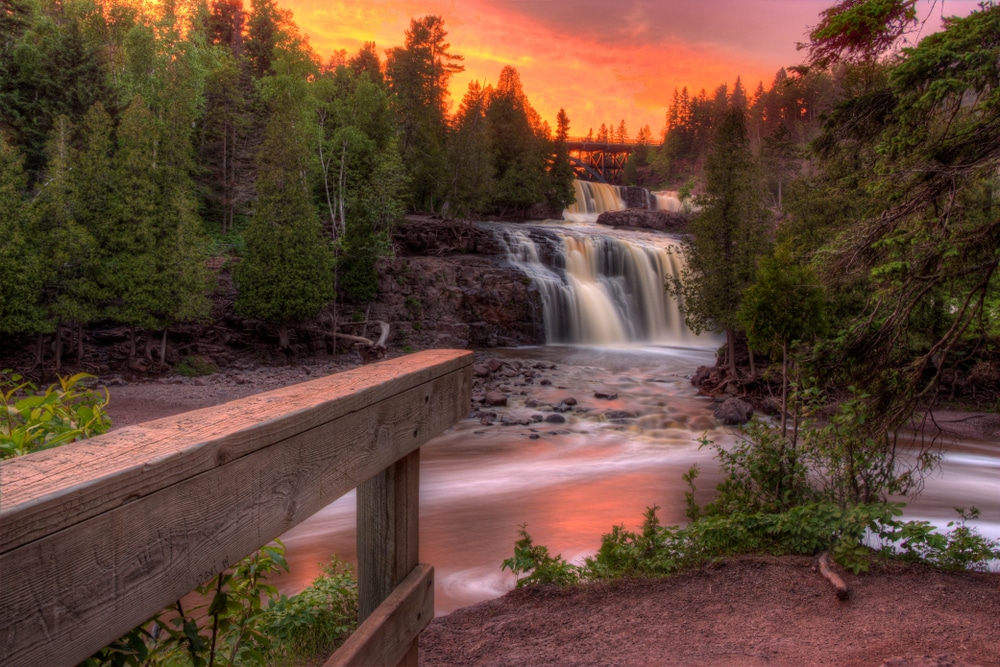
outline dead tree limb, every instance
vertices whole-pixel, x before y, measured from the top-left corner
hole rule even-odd
[[[843,579],[832,570],[830,560],[829,552],[825,552],[820,555],[818,563],[821,575],[829,581],[834,588],[838,599],[843,600],[847,599],[849,595],[849,591],[847,586]]]

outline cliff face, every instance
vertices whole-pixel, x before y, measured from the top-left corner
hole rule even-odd
[[[490,231],[465,223],[440,221],[414,217],[407,220],[393,233],[399,256],[379,261],[378,269],[380,276],[378,301],[372,304],[370,312],[344,305],[339,308],[338,319],[341,323],[354,319],[385,320],[391,327],[390,345],[401,347],[487,347],[544,344],[544,329],[541,296],[524,274],[506,263],[502,249]]]

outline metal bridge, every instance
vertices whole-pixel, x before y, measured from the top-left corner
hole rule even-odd
[[[624,166],[632,152],[644,144],[636,143],[599,142],[580,138],[570,138],[566,143],[570,161],[577,173],[578,178],[604,183],[623,184]]]

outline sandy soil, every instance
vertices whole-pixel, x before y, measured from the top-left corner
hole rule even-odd
[[[941,573],[924,567],[895,565],[864,576],[842,573],[852,592],[848,601],[838,601],[828,583],[815,572],[813,558],[773,558],[741,558],[665,580],[615,582],[564,590],[547,588],[523,589],[435,620],[421,637],[420,664],[424,667],[443,665],[599,665],[772,666],[1000,667],[1000,574]],[[111,385],[109,412],[116,428],[216,404],[356,366],[357,356],[346,356],[299,361],[290,366],[262,367],[249,365],[204,378],[168,377],[152,383]],[[941,411],[935,418],[945,430],[963,437],[1000,439],[1000,416]]]

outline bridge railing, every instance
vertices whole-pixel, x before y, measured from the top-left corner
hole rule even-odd
[[[327,664],[416,664],[416,636],[433,617],[433,570],[418,563],[419,447],[469,413],[472,353],[461,351],[426,351],[209,408],[126,428],[96,438],[6,461],[0,466],[0,655],[5,666],[74,665],[129,631],[187,593],[357,486],[358,490],[359,615],[367,620]]]

